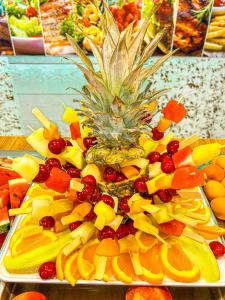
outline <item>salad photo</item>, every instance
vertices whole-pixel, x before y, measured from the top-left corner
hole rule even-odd
[[[5,4],[7,11],[12,39],[14,46],[16,54],[44,54],[44,46],[42,34],[42,28],[40,20],[39,7],[39,0],[5,0],[4,4]]]
[[[153,14],[152,18],[145,37],[145,42],[148,44],[153,40],[156,35],[164,29],[166,29],[166,32],[158,45],[158,50],[157,48],[156,54],[168,53],[170,51],[172,43],[172,38],[173,34],[176,15],[176,13],[177,1],[175,0],[169,1],[171,0],[163,0],[161,5],[157,12]],[[144,0],[143,3],[143,9],[142,14],[144,19],[147,17],[154,6],[156,2],[152,0]]]
[[[11,42],[10,33],[8,23],[8,18],[7,18],[5,6],[3,4],[2,0],[0,0],[0,55],[14,55],[13,50]]]

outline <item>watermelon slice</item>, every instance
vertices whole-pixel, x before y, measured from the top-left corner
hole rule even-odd
[[[7,184],[9,180],[17,178],[20,178],[20,175],[16,172],[12,170],[5,168],[0,168],[0,186]]]
[[[9,186],[10,198],[10,202],[11,208],[18,208],[23,200],[29,187],[29,185],[26,179],[22,178],[16,178],[18,179],[9,180]]]
[[[177,100],[173,99],[172,99],[167,103],[166,107],[162,110],[162,112],[165,118],[172,121],[176,123],[178,123],[181,121],[182,121],[186,114],[186,110],[183,104],[178,102]]]
[[[191,147],[188,146],[184,148],[175,153],[172,157],[175,167],[176,168],[187,166],[195,166],[195,165],[192,158],[192,151]]]
[[[190,189],[195,187],[204,185],[205,182],[204,177],[204,173],[202,170],[198,170],[197,167],[193,166],[188,166],[190,167],[183,167],[176,169],[174,174],[171,188],[174,189]]]
[[[7,235],[7,232],[0,234],[0,250],[4,242]]]
[[[8,211],[7,207],[3,207],[5,208],[0,209],[0,234],[7,232],[8,232],[10,224],[8,213]]]
[[[1,189],[0,192],[0,208],[7,207],[8,207],[9,201],[10,203],[10,198],[9,189],[7,188],[3,189]]]

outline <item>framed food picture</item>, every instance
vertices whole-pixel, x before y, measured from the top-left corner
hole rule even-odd
[[[13,55],[14,53],[13,48],[11,42],[9,27],[8,22],[8,18],[6,13],[6,9],[4,5],[2,0],[0,2],[0,55]]]

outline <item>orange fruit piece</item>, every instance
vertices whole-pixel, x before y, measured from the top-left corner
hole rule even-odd
[[[96,249],[99,243],[100,242],[96,239],[90,241],[81,248],[78,253],[77,260],[77,267],[80,275],[82,279],[89,280],[94,273],[95,269],[94,264],[94,257]]]
[[[169,288],[161,287],[131,287],[126,293],[126,300],[172,300],[172,296],[168,289]]]
[[[112,263],[113,273],[116,279],[125,283],[131,283],[132,281],[137,279],[137,277],[135,273],[131,259],[129,254],[125,253],[126,254],[122,254],[113,258],[112,259]]]
[[[194,282],[198,281],[200,277],[200,273],[198,268],[194,265],[185,253],[179,244],[174,244],[170,246],[172,247],[167,247],[166,245],[162,245],[161,250],[161,261],[166,275],[172,279],[178,282]]]
[[[218,157],[217,158],[215,161],[215,164],[224,169],[225,169],[225,155],[222,155]]]
[[[118,242],[118,241],[111,238],[106,238],[108,239],[103,239],[97,246],[95,253],[96,255],[110,257],[118,256],[120,253]]]
[[[209,200],[212,200],[214,198],[221,197],[225,197],[225,187],[220,182],[213,180],[209,180],[204,187],[204,190]]]
[[[203,168],[203,171],[206,175],[208,179],[212,179],[218,181],[222,181],[224,179],[225,175],[225,171],[220,167],[218,165],[210,164]]]
[[[171,126],[172,122],[172,121],[167,119],[163,117],[162,117],[159,122],[157,126],[157,128],[159,132],[164,132]]]
[[[121,171],[126,177],[126,178],[130,179],[131,178],[139,175],[139,171],[137,170],[138,169],[132,166],[126,166],[122,168],[121,167]]]
[[[64,275],[64,269],[67,257],[63,254],[63,250],[61,250],[57,256],[56,261],[56,275],[57,279],[62,280],[63,280],[65,276]]]
[[[142,279],[151,283],[152,284],[160,284],[162,281],[164,277],[163,271],[162,270],[162,266],[160,260],[160,244],[155,244],[151,249],[144,253],[140,253],[140,262],[143,268],[143,274],[141,277]]]
[[[211,204],[211,207],[214,213],[218,219],[225,220],[225,196],[223,197],[218,197],[213,199],[210,204]]]
[[[48,300],[46,296],[41,293],[34,291],[28,291],[30,292],[26,292],[19,295],[13,298],[13,300]]]
[[[75,285],[77,281],[80,277],[79,270],[78,272],[77,262],[78,252],[76,252],[71,255],[67,259],[65,262],[64,269],[64,273],[65,277],[72,286],[76,286]]]
[[[138,245],[140,248],[141,252],[145,252],[152,248],[152,247],[158,243],[158,240],[154,237],[153,236],[148,234],[141,231],[137,231],[135,235],[135,239],[137,240]]]

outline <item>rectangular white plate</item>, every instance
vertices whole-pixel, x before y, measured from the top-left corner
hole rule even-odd
[[[14,274],[8,273],[3,264],[3,257],[9,253],[9,244],[11,237],[15,231],[23,217],[21,216],[17,216],[11,228],[7,237],[0,253],[0,280],[7,282],[33,283],[62,284],[70,284],[66,281],[61,281],[56,279],[48,280],[41,280],[37,273],[31,274]],[[181,283],[173,281],[169,278],[165,278],[161,286],[173,286],[206,287],[225,287],[225,257],[223,257],[218,259],[219,268],[220,268],[221,277],[219,281],[215,283],[211,283],[207,282],[202,279],[197,282],[191,283]],[[124,285],[124,283],[119,281],[105,282],[101,281],[89,280],[91,281],[83,280],[79,280],[76,284],[87,285],[110,285],[108,286],[115,285]],[[202,189],[200,189],[203,201],[205,205],[209,207],[211,212],[211,224],[217,225],[217,221],[211,210],[209,203]],[[136,281],[129,285],[136,285],[143,286],[150,285],[149,283],[142,281]],[[224,240],[222,237],[221,241],[224,245]]]

